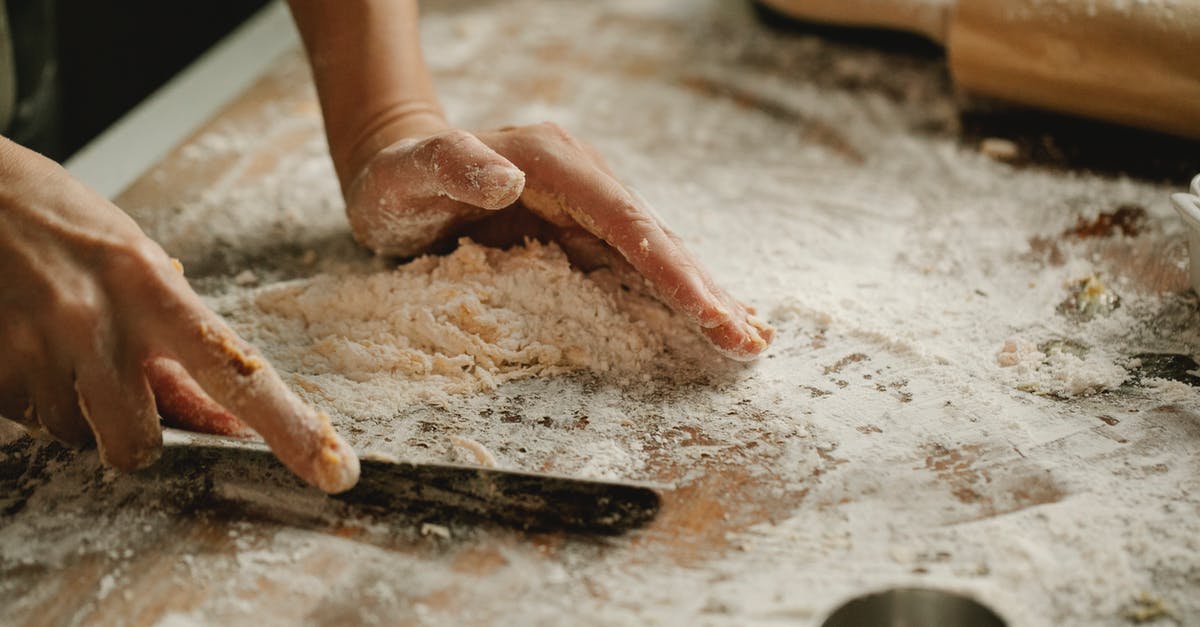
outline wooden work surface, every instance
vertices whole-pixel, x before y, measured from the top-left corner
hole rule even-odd
[[[249,488],[218,489],[233,471],[168,467],[123,477],[100,469],[94,457],[24,440],[5,446],[0,462],[0,624],[281,624],[814,624],[846,597],[888,585],[927,585],[971,592],[1018,624],[1124,624],[1140,616],[1164,625],[1200,622],[1198,556],[1200,411],[1185,385],[1164,392],[1130,383],[1101,394],[1069,398],[1020,391],[994,361],[1007,333],[1033,332],[1019,321],[943,329],[976,349],[953,349],[887,295],[888,272],[979,281],[963,298],[988,298],[987,264],[1011,262],[1014,281],[1084,258],[1122,287],[1138,317],[1126,353],[1197,355],[1195,300],[1187,291],[1183,241],[1165,195],[1200,167],[1195,144],[1043,116],[973,108],[963,117],[936,50],[910,39],[766,26],[742,3],[661,0],[649,3],[451,2],[428,10],[426,47],[451,116],[474,128],[555,118],[594,143],[651,199],[728,285],[756,273],[779,276],[740,291],[779,327],[780,339],[762,365],[670,391],[629,396],[630,434],[645,461],[625,477],[674,484],[656,521],[626,536],[601,538],[448,523],[449,540],[402,514],[346,512],[307,492],[297,511],[280,511]],[[271,265],[321,246],[365,267],[375,262],[353,247],[343,224],[245,223],[263,236],[250,250],[223,250],[220,236],[176,229],[200,197],[255,189],[319,140],[319,111],[299,53],[292,54],[116,199],[183,264],[202,294],[249,266],[263,276],[296,277]],[[917,246],[907,258],[872,258],[873,228],[862,228],[863,260],[855,282],[868,306],[847,303],[853,287],[821,285],[819,268],[856,215],[870,216]],[[1056,240],[1077,222],[1132,203],[1147,213],[1142,235]],[[954,229],[996,229],[998,243],[974,261],[954,248]],[[1011,138],[1019,149],[1012,166],[995,163],[975,151],[981,138]],[[744,211],[750,227],[729,234],[706,229],[706,211]],[[748,433],[734,442],[711,435],[715,413],[745,421]],[[976,224],[952,222],[968,194],[991,199]],[[812,238],[812,251],[781,262],[777,237]],[[1159,374],[1192,383],[1196,376],[1167,363]],[[956,393],[938,387],[952,372],[968,372]],[[329,177],[328,167],[289,176]],[[503,387],[495,402],[511,402],[515,393]]]

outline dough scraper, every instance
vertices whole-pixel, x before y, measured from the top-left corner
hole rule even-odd
[[[667,486],[644,483],[587,479],[499,468],[444,463],[406,462],[367,455],[362,458],[360,482],[349,491],[328,497],[354,506],[434,520],[459,520],[496,524],[519,529],[603,534],[616,534],[641,526],[653,518],[660,508],[660,490]],[[155,467],[212,473],[270,484],[271,489],[316,492],[284,468],[263,441],[226,437],[163,428],[163,455]]]

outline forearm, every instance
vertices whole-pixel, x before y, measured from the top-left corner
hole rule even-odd
[[[15,182],[33,176],[44,175],[56,169],[53,162],[38,153],[23,146],[0,134],[0,183],[0,196],[15,189]]]
[[[93,247],[116,247],[142,236],[141,231],[128,215],[118,210],[108,201],[75,179],[55,161],[0,135],[0,239],[11,236],[21,240],[20,247],[38,247],[41,239],[50,236],[68,240],[77,245],[77,250]]]
[[[417,0],[289,0],[292,12],[307,49],[323,113],[330,151],[343,191],[347,190],[354,177],[375,153],[402,138],[433,133],[447,127],[420,49]]]

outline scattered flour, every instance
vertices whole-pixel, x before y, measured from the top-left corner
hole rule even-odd
[[[1128,376],[1126,368],[1113,362],[1112,357],[1099,350],[1087,351],[1082,357],[1062,346],[1050,345],[1044,353],[1034,344],[1020,337],[1014,337],[1006,341],[997,356],[997,364],[1003,368],[1012,368],[1010,379],[1016,389],[1057,397],[1066,398],[1092,394],[1114,389],[1124,383]]]
[[[569,272],[557,248],[533,244],[499,252],[465,243],[455,254],[400,265],[366,254],[350,239],[302,56],[285,58],[267,81],[278,97],[262,111],[218,126],[155,178],[162,187],[120,203],[185,266],[192,285],[270,356],[296,389],[330,412],[352,442],[403,459],[472,461],[456,440],[477,442],[506,467],[589,476],[678,482],[675,507],[646,532],[597,542],[526,536],[377,512],[351,515],[317,493],[280,491],[245,464],[198,473],[103,473],[93,453],[57,456],[37,444],[6,447],[0,527],[0,622],[26,623],[68,605],[75,624],[110,616],[164,616],[161,624],[361,624],[814,625],[842,599],[881,587],[915,584],[971,592],[1017,625],[1125,625],[1147,592],[1183,624],[1200,623],[1196,578],[1200,528],[1195,442],[1200,441],[1200,393],[1182,382],[1136,379],[1134,354],[1200,354],[1197,298],[1186,291],[1185,247],[1166,185],[1109,175],[996,162],[963,133],[943,60],[761,27],[746,3],[721,0],[459,1],[429,4],[422,29],[450,118],[471,129],[554,119],[594,144],[735,295],[757,306],[779,330],[775,344],[758,363],[681,373],[713,360],[703,343],[654,301],[624,290],[609,274]],[[1145,232],[1084,240],[1060,237],[1078,218],[1126,204],[1147,209]],[[1060,312],[1073,280],[1102,273],[1121,307],[1088,319]],[[92,578],[68,590],[52,575],[63,568]],[[123,597],[161,585],[198,594]],[[419,535],[422,522],[445,526],[452,539]],[[221,175],[189,188],[181,182],[210,170]],[[491,332],[503,326],[521,341],[506,343]]]

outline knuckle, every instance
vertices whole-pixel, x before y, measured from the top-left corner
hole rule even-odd
[[[146,237],[139,237],[109,248],[104,253],[104,264],[109,274],[123,280],[141,278],[158,273],[168,262],[168,258],[162,248],[158,244]]]
[[[158,244],[148,238],[142,237],[110,251],[102,284],[113,300],[116,307],[148,307],[159,312],[174,310],[187,304],[190,289],[172,264],[170,258]]]
[[[418,150],[424,156],[434,160],[444,153],[458,149],[472,141],[473,135],[463,129],[451,129],[428,138]]]

